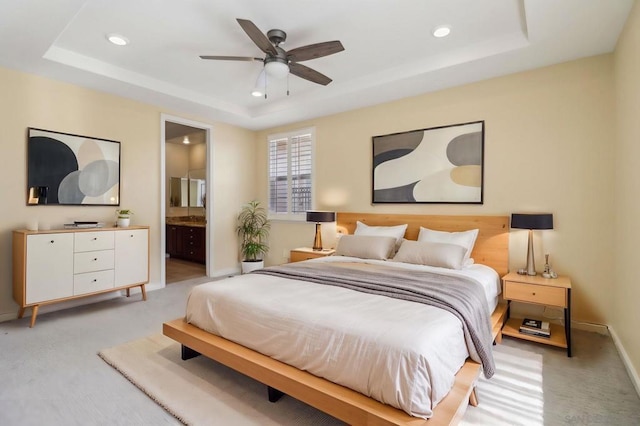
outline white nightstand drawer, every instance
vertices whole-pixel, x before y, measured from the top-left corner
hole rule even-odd
[[[74,274],[89,272],[105,270],[114,268],[114,250],[102,250],[100,251],[94,251],[78,253],[75,253],[74,258]]]
[[[566,289],[563,288],[529,284],[521,283],[517,282],[505,281],[504,298],[509,300],[524,301],[524,302],[563,307],[567,307],[566,294]]]
[[[114,232],[110,231],[103,231],[101,232],[78,232],[74,234],[74,245],[75,243],[74,252],[80,252],[113,249],[114,247]]]
[[[114,270],[106,270],[104,271],[93,272],[78,274],[74,275],[74,295],[96,292],[109,289],[114,287]]]

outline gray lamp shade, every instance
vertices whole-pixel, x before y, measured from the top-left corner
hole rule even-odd
[[[318,223],[323,222],[334,222],[336,216],[335,212],[323,211],[306,211],[306,222],[314,222]]]
[[[537,214],[511,214],[511,228],[520,229],[540,230],[547,229],[553,229],[553,215],[549,213],[541,213]]]

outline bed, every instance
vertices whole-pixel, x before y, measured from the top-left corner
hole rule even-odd
[[[468,403],[476,404],[474,385],[482,369],[477,355],[470,359],[458,319],[444,310],[339,287],[317,285],[299,277],[250,274],[216,283],[198,286],[190,297],[190,305],[186,318],[163,324],[164,333],[186,346],[351,424],[451,424],[460,419]],[[477,264],[462,270],[463,274],[488,276],[491,290],[482,292],[484,303],[495,309],[491,317],[490,336],[499,341],[499,331],[504,319],[505,305],[498,303],[499,277],[506,272],[508,261],[508,218],[501,216],[438,216],[337,213],[338,232],[352,235],[358,221],[371,226],[407,224],[405,239],[416,240],[421,225],[436,230],[452,231],[479,230],[471,256]],[[387,369],[375,367],[381,350],[352,334],[354,328],[377,343],[386,342],[380,333],[400,343],[399,352],[413,351],[402,344],[414,340],[419,343],[435,339],[443,341],[441,353],[431,349],[430,357],[439,361],[420,367],[430,372],[428,380],[416,379],[397,389],[373,376],[419,375],[411,363],[402,360]],[[335,256],[304,262],[297,268],[306,273],[330,274],[323,268],[376,269],[376,276],[383,276],[390,267],[404,269],[407,276],[421,274],[421,266]],[[401,327],[395,330],[387,328],[399,314],[410,324],[437,323],[439,327]],[[329,335],[326,329],[333,329],[328,341],[340,341],[349,351],[308,349],[315,344],[322,348],[332,347],[320,339]],[[300,331],[300,336],[314,336],[311,340],[297,339],[301,314],[312,316],[313,329]],[[352,305],[364,310],[361,321],[355,321],[347,313]],[[295,297],[313,301],[320,309],[298,306]],[[237,291],[246,295],[255,293],[254,301],[240,302]],[[396,357],[384,343],[384,351],[395,363]],[[277,329],[275,338],[264,330],[269,327]],[[275,272],[290,274],[291,266]],[[218,292],[212,299],[205,294],[214,290]],[[349,322],[349,330],[341,329],[341,325]],[[293,325],[281,321],[293,319]],[[438,405],[431,411],[432,400]],[[328,319],[319,325],[319,318]],[[214,310],[217,317],[209,316]],[[367,318],[366,310],[373,314]]]

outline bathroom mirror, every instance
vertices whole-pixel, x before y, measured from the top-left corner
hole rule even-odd
[[[206,182],[204,169],[189,171],[189,177],[170,177],[170,207],[205,207]]]

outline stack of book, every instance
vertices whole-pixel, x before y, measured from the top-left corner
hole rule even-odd
[[[535,319],[524,318],[520,327],[519,330],[520,333],[538,337],[550,338],[550,329],[549,322]]]

